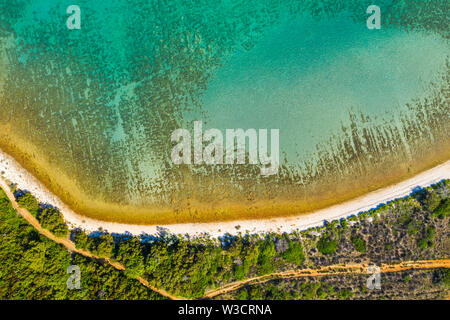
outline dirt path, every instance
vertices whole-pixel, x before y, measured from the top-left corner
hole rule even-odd
[[[291,279],[303,277],[312,277],[341,274],[370,274],[367,272],[369,265],[365,264],[347,264],[345,265],[335,265],[327,266],[316,269],[312,269],[290,270],[251,278],[231,283],[228,284],[216,289],[208,291],[203,298],[206,299],[212,298],[222,294],[228,293],[236,290],[246,285],[253,285],[267,282],[268,281],[276,279]],[[391,265],[384,264],[380,266],[380,272],[383,273],[395,272],[413,269],[450,268],[450,259],[443,260],[435,260],[409,261]]]
[[[334,265],[313,269],[289,270],[251,278],[227,284],[219,288],[207,291],[202,299],[209,299],[227,293],[234,291],[246,285],[251,285],[263,283],[275,279],[292,279],[302,277],[314,277],[341,274],[370,274],[367,272],[369,265],[365,264],[348,264],[344,265]],[[102,258],[94,255],[88,251],[82,249],[76,248],[75,244],[69,239],[56,237],[53,233],[43,228],[34,216],[26,209],[19,207],[12,192],[6,183],[0,178],[0,186],[4,191],[11,202],[14,209],[29,223],[40,233],[51,240],[66,247],[68,250],[93,259],[106,262],[116,269],[121,271],[125,270],[124,265],[108,258]],[[383,264],[379,267],[381,273],[395,272],[414,269],[450,268],[450,259],[442,260],[407,261],[391,265]],[[173,295],[164,290],[154,287],[145,279],[140,276],[135,279],[148,288],[172,300],[188,300],[186,298]]]
[[[43,228],[35,217],[26,209],[20,208],[13,194],[7,184],[0,178],[0,186],[3,190],[11,202],[14,209],[29,223],[41,234],[53,241],[62,245],[72,252],[75,252],[86,257],[94,259],[99,261],[103,261],[109,264],[116,269],[121,271],[125,270],[125,266],[118,262],[107,258],[102,258],[94,255],[88,251],[82,249],[76,248],[75,244],[70,240],[66,238],[61,238],[57,237],[52,233],[48,230]],[[159,289],[149,284],[147,280],[146,280],[141,277],[137,277],[136,280],[151,290],[156,292],[170,299],[175,300],[186,300],[186,298],[172,295],[163,289]]]

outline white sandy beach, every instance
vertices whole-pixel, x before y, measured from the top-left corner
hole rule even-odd
[[[40,202],[51,204],[59,208],[69,226],[76,227],[89,231],[95,231],[101,228],[111,233],[123,233],[128,232],[135,235],[144,233],[156,235],[162,231],[179,234],[194,236],[207,233],[214,237],[220,236],[226,233],[235,234],[247,231],[254,233],[270,231],[279,232],[289,232],[297,229],[302,230],[312,227],[322,225],[325,220],[330,221],[350,216],[376,207],[380,204],[409,195],[416,187],[425,187],[450,177],[450,160],[442,164],[395,185],[383,188],[346,202],[313,212],[291,217],[255,220],[244,220],[225,222],[177,224],[167,225],[133,225],[109,222],[88,218],[77,214],[66,205],[33,176],[26,171],[20,164],[7,154],[0,150],[0,172],[4,183],[5,179],[17,184],[18,188],[29,190]]]

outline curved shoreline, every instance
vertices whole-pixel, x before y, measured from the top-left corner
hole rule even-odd
[[[89,231],[105,230],[111,233],[123,233],[128,232],[134,235],[138,235],[143,233],[156,235],[162,232],[194,236],[206,233],[214,237],[220,236],[226,233],[235,234],[242,232],[258,233],[270,231],[275,232],[290,232],[296,230],[302,230],[322,225],[325,220],[334,220],[347,217],[376,207],[381,204],[409,195],[418,187],[426,187],[445,179],[450,179],[450,159],[444,163],[401,182],[372,192],[352,200],[326,208],[292,217],[251,220],[238,220],[225,222],[205,223],[191,223],[164,225],[134,225],[97,220],[79,215],[62,202],[59,198],[51,193],[45,186],[29,173],[13,158],[0,150],[0,174],[6,179],[16,184],[21,189],[30,191],[40,202],[51,204],[59,208],[63,214],[66,221],[71,228],[79,228]]]

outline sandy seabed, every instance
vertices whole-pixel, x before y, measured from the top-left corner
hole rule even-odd
[[[0,171],[2,178],[16,184],[18,188],[31,192],[40,202],[50,204],[60,209],[68,225],[73,228],[80,228],[87,231],[96,231],[100,228],[111,233],[123,233],[128,232],[137,236],[142,233],[156,235],[165,232],[176,234],[195,236],[203,234],[208,234],[214,237],[220,236],[226,233],[235,234],[248,232],[252,233],[269,232],[290,232],[296,230],[303,230],[313,227],[323,225],[324,221],[330,221],[346,217],[375,208],[379,205],[409,195],[418,187],[426,187],[442,180],[450,178],[450,160],[444,163],[397,184],[374,191],[352,200],[323,209],[291,217],[253,220],[240,220],[224,222],[204,223],[194,223],[163,225],[135,225],[101,221],[82,216],[74,212],[56,196],[49,191],[45,186],[29,173],[13,158],[0,150]]]

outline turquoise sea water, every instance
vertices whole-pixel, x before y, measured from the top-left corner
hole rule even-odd
[[[439,36],[422,33],[411,34],[403,30],[392,29],[370,30],[363,23],[355,23],[345,13],[334,18],[316,21],[308,15],[287,21],[267,32],[262,40],[250,51],[237,51],[210,80],[203,101],[203,106],[210,116],[209,125],[214,128],[280,128],[280,149],[287,153],[289,161],[298,161],[314,152],[316,145],[326,140],[330,136],[339,132],[343,123],[347,123],[352,110],[359,111],[372,118],[374,124],[387,119],[395,121],[395,115],[401,112],[408,112],[404,106],[414,98],[424,98],[428,93],[428,85],[437,78],[444,65],[450,48],[448,42],[443,42]]]
[[[124,216],[130,210],[154,212],[157,207],[170,212],[188,212],[192,221],[196,221],[195,204],[205,204],[220,219],[222,205],[244,199],[268,200],[268,190],[272,201],[300,198],[312,202],[310,186],[354,180],[355,173],[363,182],[373,180],[374,172],[391,176],[396,163],[399,175],[417,171],[428,165],[428,157],[439,149],[443,158],[448,152],[448,60],[449,46],[448,1],[377,1],[382,13],[382,30],[368,30],[366,9],[373,1],[338,1],[316,0],[294,1],[155,1],[127,0],[107,1],[24,0],[0,1],[0,147],[12,154],[74,208],[87,215],[116,213]],[[205,128],[280,129],[281,168],[278,176],[262,179],[252,166],[190,167],[173,165],[170,159],[172,131],[181,127],[192,129],[193,120],[203,120]],[[74,3],[81,7],[81,30],[68,30],[66,8]],[[325,197],[338,198],[352,188],[328,190]]]

